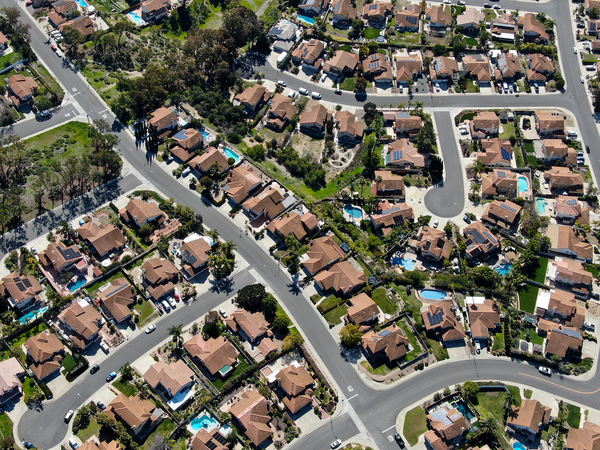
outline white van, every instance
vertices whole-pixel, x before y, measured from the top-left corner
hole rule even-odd
[[[477,341],[475,345],[476,351],[476,353],[479,354],[481,349],[479,341],[478,343]]]
[[[322,98],[320,93],[314,91],[311,93],[311,97],[314,99],[320,99]]]
[[[165,300],[164,299],[161,303],[166,313],[170,312],[170,307],[169,303]]]
[[[308,95],[309,93],[309,91],[307,89],[303,88],[299,88],[299,93],[303,95]]]
[[[296,91],[292,90],[291,89],[287,95],[290,98],[295,98],[297,94]]]
[[[74,438],[70,438],[68,442],[69,442],[70,447],[74,450],[78,448],[79,446],[79,445]]]
[[[109,352],[109,348],[107,344],[103,341],[101,341],[100,343],[100,347],[107,355]]]
[[[567,134],[568,137],[571,138],[577,138],[578,136],[576,131],[568,131]]]
[[[74,413],[74,411],[73,410],[69,410],[65,416],[64,420],[66,424],[67,423],[68,423],[72,417]]]
[[[185,177],[191,173],[191,169],[192,168],[188,167],[184,169],[181,174],[182,177]]]

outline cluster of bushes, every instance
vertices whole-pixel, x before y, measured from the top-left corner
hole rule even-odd
[[[276,152],[275,156],[280,163],[285,166],[292,176],[303,179],[304,183],[313,190],[317,190],[325,186],[326,182],[326,170],[320,166],[316,168],[314,163],[307,157],[302,158],[296,150],[293,147],[289,146]]]

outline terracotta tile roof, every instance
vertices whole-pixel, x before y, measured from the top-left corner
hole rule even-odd
[[[149,121],[150,125],[155,128],[159,131],[165,128],[170,127],[175,123],[179,122],[177,116],[171,109],[164,107],[160,107],[152,113],[151,118]]]
[[[178,278],[178,270],[170,260],[163,258],[152,258],[144,263],[141,268],[147,279],[153,284],[161,284],[167,281],[172,281]]]
[[[130,306],[134,303],[135,292],[133,288],[126,279],[123,277],[112,281],[111,286],[97,295],[117,322],[119,322],[131,316]]]
[[[142,399],[140,395],[129,397],[122,393],[121,393],[108,405],[107,409],[117,416],[131,428],[139,429],[148,419],[152,420],[152,412],[157,408],[149,399]]]
[[[497,138],[483,139],[481,142],[483,148],[483,152],[477,152],[476,156],[483,164],[487,165],[504,164],[510,166],[514,151],[509,140],[501,140]]]
[[[391,12],[392,8],[392,4],[388,2],[381,2],[375,1],[375,2],[364,5],[361,12],[361,16],[365,19],[369,20],[373,19],[384,18],[387,13]]]
[[[418,152],[418,150],[410,140],[405,138],[406,139],[395,140],[388,146],[386,158],[386,164],[401,165],[408,165],[416,167],[425,167],[425,155]]]
[[[374,80],[379,81],[387,80],[391,81],[393,78],[393,71],[391,63],[387,59],[385,55],[378,53],[370,55],[362,62],[365,74],[369,76],[374,78]]]
[[[597,450],[600,446],[600,426],[585,420],[581,429],[571,428],[568,433],[566,444],[566,448],[569,450]]]
[[[241,206],[248,211],[252,210],[255,214],[259,216],[263,214],[270,218],[272,220],[281,214],[285,209],[283,202],[284,198],[278,190],[271,188],[267,188],[257,195],[246,200]]]
[[[562,252],[568,251],[571,255],[591,260],[593,259],[593,246],[583,240],[584,238],[578,235],[576,231],[571,226],[552,224],[548,225],[546,235],[551,239],[551,249]]]
[[[214,428],[210,431],[202,427],[193,438],[190,446],[191,450],[227,450],[229,447],[229,442],[226,437],[220,432],[218,428]]]
[[[396,115],[394,126],[396,132],[407,132],[418,131],[422,126],[422,121],[421,117],[410,115],[407,111],[399,112],[394,114]]]
[[[349,0],[333,0],[331,8],[333,14],[333,18],[340,20],[355,20],[357,13],[356,9]]]
[[[469,320],[473,338],[483,337],[485,338],[489,337],[489,330],[493,330],[499,326],[501,322],[500,313],[497,306],[493,300],[485,300],[484,303],[475,304],[473,303],[468,304]]]
[[[54,26],[58,26],[66,22],[68,20],[64,16],[60,14],[55,11],[51,11],[48,15],[48,19]]]
[[[578,284],[591,285],[593,281],[593,275],[585,269],[581,262],[568,258],[556,259],[550,262],[551,266],[556,266],[555,278],[565,281],[565,280],[571,284]]]
[[[171,154],[175,157],[182,161],[184,163],[186,163],[195,156],[197,155],[195,151],[191,150],[187,150],[177,145],[176,146],[170,149]]]
[[[356,116],[348,111],[344,110],[337,113],[335,117],[335,120],[338,126],[338,139],[342,140],[347,139],[353,140],[362,139],[364,132],[365,124],[359,121]]]
[[[246,390],[239,396],[240,400],[230,408],[230,412],[244,428],[246,436],[252,441],[255,446],[258,446],[272,435],[272,431],[269,426],[271,409],[266,399],[256,390],[250,391]]]
[[[500,195],[508,197],[512,197],[516,196],[518,183],[517,178],[517,174],[509,170],[498,169],[494,169],[492,173],[482,174],[481,178],[482,182],[482,188],[481,193],[485,196],[493,196]]]
[[[500,121],[496,113],[492,111],[480,111],[473,119],[473,125],[476,130],[483,130],[494,129],[497,133],[500,126]]]
[[[456,19],[456,25],[459,27],[467,25],[473,24],[477,25],[485,20],[485,13],[478,8],[471,7],[467,7],[462,14],[458,15]]]
[[[92,34],[95,30],[97,26],[91,18],[87,15],[83,15],[68,21],[60,25],[59,28],[62,33],[66,27],[70,27],[79,31],[82,36],[88,36]]]
[[[317,283],[321,286],[324,291],[328,291],[332,288],[335,292],[339,292],[346,294],[366,283],[367,279],[366,275],[362,272],[360,272],[353,267],[351,263],[347,261],[343,261],[335,264],[329,268],[317,274],[314,278]]]
[[[0,295],[11,297],[17,304],[27,299],[35,297],[45,291],[35,276],[20,276],[17,272],[13,272],[0,280]]]
[[[384,235],[390,234],[392,230],[398,226],[402,225],[406,221],[414,221],[414,210],[406,203],[399,203],[376,214],[371,214],[370,218],[374,226],[378,232]]]
[[[176,134],[173,138],[181,148],[186,149],[184,150],[192,151],[202,146],[204,140],[202,134],[197,130],[193,128],[188,128]]]
[[[376,303],[365,293],[361,293],[351,298],[348,302],[350,306],[348,307],[347,318],[350,322],[359,325],[364,323],[371,322],[379,316],[380,311]]]
[[[558,319],[563,320],[570,326],[579,329],[582,327],[585,319],[586,309],[579,304],[575,298],[575,295],[571,292],[560,289],[553,289],[550,293],[550,297],[546,311],[540,311],[542,316],[544,313],[551,317],[556,316]]]
[[[458,323],[456,327],[448,329],[445,333],[442,334],[442,341],[446,342],[447,341],[460,340],[465,338],[466,337],[466,333],[464,331],[462,324]]]
[[[563,190],[570,192],[576,193],[580,192],[583,193],[583,178],[581,174],[571,172],[570,167],[560,166],[554,166],[544,173],[544,178],[548,180],[549,182],[550,189]]]
[[[540,39],[544,40],[548,40],[548,35],[545,30],[545,26],[537,19],[535,14],[531,13],[525,13],[524,15],[519,17],[519,26],[522,26],[525,34],[530,34]]]
[[[108,442],[100,442],[99,446],[99,450],[122,450],[122,448],[118,442],[113,440],[114,441]]]
[[[321,103],[312,107],[310,111],[304,112],[300,118],[299,124],[301,128],[308,127],[315,127],[323,131],[324,131],[328,121],[332,119],[332,113],[325,108]]]
[[[122,232],[113,224],[104,225],[106,224],[97,225],[95,222],[91,221],[75,230],[82,238],[87,240],[95,249],[99,255],[104,255],[125,245],[126,239]]]
[[[231,171],[228,177],[229,181],[225,189],[229,198],[239,204],[245,199],[252,190],[259,186],[262,182],[261,178],[254,173],[252,167],[244,166],[238,166]]]
[[[583,342],[582,336],[580,330],[562,325],[554,324],[547,334],[545,353],[548,355],[557,355],[565,358],[568,354],[573,353],[577,355],[581,353]]]
[[[452,310],[452,300],[443,300],[437,303],[429,305],[426,311],[421,312],[426,330],[434,330],[451,328],[456,327],[458,323]]]
[[[47,330],[46,330],[28,339],[24,344],[33,361],[38,362],[42,362],[51,359],[56,354],[64,350],[64,346],[55,334]]]
[[[313,240],[309,243],[307,255],[310,258],[301,264],[312,274],[314,274],[333,262],[338,260],[344,257],[344,253],[338,244],[329,236],[324,236]]]
[[[132,198],[126,206],[118,212],[125,221],[133,221],[136,217],[138,223],[142,224],[151,219],[157,216],[161,216],[164,214],[157,204],[151,201],[146,203],[139,199]]]
[[[448,445],[444,441],[434,430],[429,430],[423,435],[425,440],[429,443],[433,450],[449,450],[453,448],[452,444]]]
[[[198,269],[203,269],[204,264],[209,260],[209,253],[211,250],[211,246],[207,243],[205,239],[200,238],[185,243],[181,246],[180,250],[182,266],[189,276],[193,276],[197,273]]]
[[[343,50],[338,50],[334,55],[327,63],[330,68],[332,67],[337,69],[341,72],[348,71],[354,71],[359,63],[359,56],[355,54],[347,52]]]
[[[399,195],[404,196],[405,185],[403,177],[395,174],[390,171],[380,170],[382,171],[374,171],[374,178],[378,194],[381,193],[385,194],[389,191],[392,191],[389,193],[397,192]],[[382,182],[377,181],[381,177]]]
[[[537,73],[554,73],[554,65],[551,59],[542,54],[531,54],[528,59],[528,64],[530,69]]]
[[[559,157],[566,157],[568,152],[569,148],[562,139],[542,139],[542,149],[546,157],[546,158]]]
[[[462,434],[466,431],[470,429],[470,424],[457,409],[449,409],[443,406],[434,413],[427,415],[427,420],[429,424],[437,434],[439,434],[445,442],[449,442]]]
[[[452,18],[451,15],[444,11],[444,5],[436,5],[426,8],[425,15],[430,18],[430,22],[433,24],[439,23],[445,26],[450,26],[452,22]]]
[[[463,57],[463,63],[465,67],[465,71],[471,74],[471,76],[476,76],[479,82],[486,82],[491,81],[491,77],[489,61],[487,57],[483,55],[478,54],[472,55],[470,54]]]
[[[270,222],[267,229],[281,239],[285,239],[286,235],[292,234],[299,240],[303,239],[307,236],[308,232],[315,228],[318,224],[318,219],[311,213],[307,213],[301,216],[294,211],[293,211],[288,214]]]
[[[168,365],[161,361],[154,364],[145,372],[143,376],[147,383],[154,389],[160,384],[173,396],[179,392],[183,387],[188,385],[194,381],[194,372],[188,367],[184,361],[180,359]]]
[[[99,330],[103,319],[100,313],[90,304],[83,306],[77,301],[59,315],[60,320],[68,324],[71,329],[86,340],[94,336]]]
[[[425,255],[430,256],[437,260],[446,259],[450,257],[453,246],[451,241],[446,238],[446,233],[442,230],[435,229],[428,226],[423,226],[417,238],[417,242],[416,247],[422,251]]]
[[[430,72],[431,79],[434,80],[440,78],[450,78],[454,76],[459,70],[458,64],[455,59],[443,56],[434,57],[432,61]]]
[[[277,92],[273,97],[271,106],[269,112],[270,117],[276,117],[286,121],[290,121],[293,117],[293,116],[297,114],[298,110],[294,105],[292,99]]]
[[[519,407],[513,405],[512,410],[509,414],[507,420],[507,425],[510,426],[524,427],[534,431],[536,433],[540,431],[539,427],[540,423],[548,424],[550,417],[551,409],[541,404],[539,401],[530,399],[524,399]]]
[[[74,0],[60,0],[51,4],[51,8],[58,13],[62,15],[69,15],[77,9],[78,3]]]
[[[556,201],[555,210],[557,219],[574,217],[574,220],[579,221],[583,225],[590,225],[590,209],[586,207],[583,207],[576,197],[570,196],[559,195]]]
[[[592,8],[599,8],[600,10],[600,0],[585,0],[585,9],[588,10]]]
[[[239,354],[230,341],[223,336],[213,339],[204,340],[201,334],[197,334],[184,344],[184,348],[188,351],[193,358],[197,358],[204,366],[212,376],[216,376],[226,365],[233,366],[237,363],[237,358]]]
[[[38,380],[43,380],[43,379],[61,369],[62,365],[62,356],[56,355],[50,359],[43,362],[34,362],[28,367],[33,373]]]
[[[79,250],[76,245],[67,246],[61,242],[56,243],[49,243],[47,249],[39,253],[38,257],[43,266],[53,265],[56,270],[60,272],[62,268],[83,259],[83,255]]]
[[[265,318],[264,314],[260,312],[251,313],[243,309],[238,309],[228,317],[225,321],[229,328],[236,332],[241,329],[253,342],[264,336],[270,337],[272,333],[269,328],[269,323]]]
[[[157,301],[162,298],[166,296],[171,296],[174,294],[175,286],[172,282],[166,282],[168,283],[152,286],[154,285],[150,285],[146,288],[148,292],[153,299]]]
[[[511,226],[515,224],[517,220],[522,207],[508,200],[501,201],[495,200],[489,203],[481,218],[489,222],[496,224],[503,224],[507,226]]]
[[[479,257],[481,255],[487,256],[491,253],[500,249],[500,243],[491,231],[481,222],[477,221],[467,226],[463,231],[466,240],[467,248],[466,252],[468,257],[471,259]]]
[[[305,41],[301,42],[299,46],[292,52],[292,56],[295,60],[302,61],[309,64],[313,64],[320,56],[323,52],[324,48],[324,43],[316,39],[312,39],[309,41]]]
[[[271,352],[279,350],[278,349],[278,348],[271,338],[267,337],[263,337],[260,341],[257,347],[260,351],[262,355],[262,356],[266,358]]]
[[[415,55],[403,57],[396,57],[396,77],[398,81],[403,81],[407,82],[413,80],[414,76],[422,71],[422,61],[419,55]]]
[[[98,448],[97,444],[92,440],[88,440],[90,441],[84,442],[81,446],[77,447],[81,450],[97,450]]]
[[[395,323],[379,331],[371,330],[366,333],[361,337],[362,347],[372,359],[377,360],[382,358],[386,358],[390,361],[394,361],[399,358],[404,356],[408,353],[409,345],[409,341],[401,327]]]
[[[564,135],[564,116],[553,113],[538,111],[534,111],[536,121],[536,125],[538,130],[540,134],[545,133],[552,133],[556,131],[561,131]]]
[[[239,101],[241,104],[254,110],[259,103],[266,102],[270,98],[271,94],[265,87],[257,83],[235,96],[235,99]]]
[[[23,368],[15,357],[12,357],[8,359],[0,362],[0,396],[8,393],[17,387],[21,390],[22,384],[18,376],[19,375],[25,372]]]
[[[314,380],[303,365],[296,367],[295,365],[291,365],[281,370],[277,373],[276,378],[279,382],[281,387],[286,394],[290,396],[297,396],[303,393],[308,388],[314,385]]]
[[[401,28],[419,28],[419,21],[421,13],[421,9],[420,5],[412,4],[406,6],[401,10],[397,10],[395,18],[395,26]]]
[[[228,158],[220,151],[214,147],[209,147],[205,152],[200,155],[195,156],[189,163],[189,165],[202,173],[210,171],[213,164],[216,163],[219,167],[222,172],[229,168]]]

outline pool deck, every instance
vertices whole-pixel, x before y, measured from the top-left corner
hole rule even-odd
[[[349,204],[349,203],[344,205],[341,209],[343,215],[345,219],[349,222],[353,223],[358,226],[362,220],[367,220],[369,219],[369,215],[364,211],[364,209],[359,206],[353,204]],[[354,208],[360,209],[362,212],[362,216],[357,218],[348,213],[344,208],[349,205],[350,205]]]

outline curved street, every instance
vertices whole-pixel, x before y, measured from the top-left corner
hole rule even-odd
[[[347,440],[363,426],[380,449],[397,448],[382,432],[395,424],[398,412],[407,406],[449,385],[470,380],[498,380],[531,386],[592,408],[600,408],[600,374],[596,373],[584,382],[570,377],[541,378],[535,366],[506,358],[443,362],[432,366],[385,390],[375,390],[364,384],[360,376],[340,356],[340,348],[325,328],[315,309],[286,274],[279,270],[273,258],[260,249],[251,237],[240,236],[238,227],[215,210],[199,201],[197,195],[182,187],[172,176],[153,164],[152,156],[139,149],[129,131],[119,131],[119,149],[123,156],[139,173],[165,194],[201,213],[207,226],[218,229],[222,237],[234,241],[238,251],[267,283],[286,306],[293,318],[317,352],[342,391],[340,398],[351,398],[340,403],[343,413],[314,432],[301,438],[294,447],[326,448],[335,436]],[[452,122],[448,109],[453,108],[518,107],[560,107],[571,111],[577,119],[584,140],[592,145],[591,165],[595,173],[599,173],[599,150],[594,144],[600,141],[595,122],[590,113],[588,96],[579,80],[580,74],[572,52],[574,35],[567,1],[537,2],[503,0],[503,8],[546,12],[556,20],[561,60],[567,87],[565,94],[508,96],[456,95],[439,96],[415,95],[414,100],[422,101],[426,109],[433,110],[440,138],[452,132]],[[68,393],[56,400],[45,403],[41,411],[27,411],[18,424],[18,435],[41,448],[53,447],[63,440],[67,429],[62,418],[68,409],[76,409],[104,383],[103,376],[87,374],[79,378]],[[159,321],[157,333],[136,337],[119,348],[103,364],[102,373],[113,370],[149,351],[167,336],[167,328],[174,324],[195,320],[230,296],[240,287],[254,281],[248,270],[235,276],[229,291],[208,293],[190,305],[181,308]],[[45,42],[45,37],[27,14],[22,14],[23,20],[31,24],[32,46],[42,60],[70,91],[78,110],[85,111],[90,120],[104,118],[110,122],[115,118],[79,73],[62,65]],[[442,217],[455,216],[464,208],[464,195],[458,195],[458,189],[464,190],[457,147],[442,146],[446,180],[444,187],[432,190],[426,197],[427,206]],[[31,121],[16,124],[5,132],[28,136],[41,131],[50,125],[72,120],[59,110],[50,121],[42,123]],[[350,94],[336,96],[331,89],[319,88],[324,100],[356,106],[356,101]],[[269,79],[283,79],[294,89],[301,87],[295,78],[266,66],[262,70]],[[372,96],[367,99],[381,106],[406,100],[406,96]],[[0,0],[1,6],[14,6],[10,0]],[[484,1],[474,0],[466,3],[481,6]],[[8,243],[2,250],[2,254],[14,247]],[[72,109],[68,104],[63,110]]]

